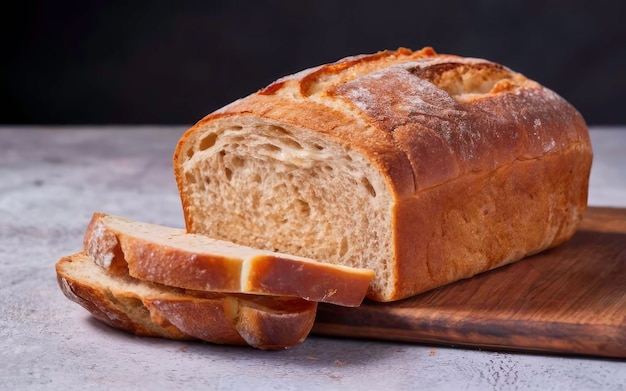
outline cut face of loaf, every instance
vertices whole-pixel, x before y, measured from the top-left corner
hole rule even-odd
[[[188,230],[246,245],[308,257],[324,262],[375,270],[368,297],[382,301],[398,300],[503,265],[563,242],[572,235],[585,209],[592,153],[587,127],[579,113],[557,94],[500,65],[484,60],[437,54],[429,48],[414,53],[405,49],[349,58],[288,76],[203,118],[180,139],[173,161]]]
[[[369,261],[387,258],[393,251],[391,233],[387,227],[391,225],[391,206],[393,201],[379,172],[359,154],[342,146],[330,144],[322,138],[303,135],[299,129],[249,118],[226,119],[198,140],[198,150],[189,162],[185,180],[188,198],[188,216],[193,215],[190,232],[206,233],[222,239],[229,238],[252,247],[294,254],[318,255],[320,261],[357,268],[374,268],[378,281],[392,277],[384,264]]]
[[[312,301],[324,302],[346,306],[359,306],[367,293],[368,286],[373,277],[373,271],[365,269],[358,269],[318,262],[306,258],[256,249],[195,234],[188,234],[183,230],[135,221],[101,213],[95,213],[86,231],[84,242],[85,252],[99,265],[114,272],[119,270],[139,279],[181,288],[212,292],[243,293],[297,297]]]
[[[123,273],[113,274],[98,266],[83,252],[59,259],[56,265],[58,283],[66,297],[84,307],[98,319],[109,325],[141,336],[160,337],[172,339],[197,339],[219,344],[249,345],[264,350],[274,350],[292,347],[302,342],[308,335],[314,322],[317,304],[301,299],[247,295],[222,294],[188,291],[134,279]]]

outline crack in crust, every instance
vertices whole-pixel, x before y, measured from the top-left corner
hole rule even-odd
[[[452,58],[444,62],[436,63],[426,66],[422,66],[418,65],[407,68],[408,71],[416,76],[428,81],[440,88],[456,99],[463,99],[463,95],[482,95],[506,91],[518,86],[524,81],[524,78],[518,75],[501,65],[480,60],[466,59],[462,61]],[[493,92],[497,85],[497,90]]]
[[[304,70],[295,74],[279,79],[265,88],[259,91],[260,95],[287,94],[284,90],[288,90],[294,96],[299,95],[300,98],[316,95],[322,95],[337,85],[345,83],[354,79],[365,73],[372,72],[395,63],[405,62],[424,57],[435,56],[436,52],[430,46],[414,52],[406,48],[400,48],[396,51],[387,50],[371,54],[346,57],[335,62]]]

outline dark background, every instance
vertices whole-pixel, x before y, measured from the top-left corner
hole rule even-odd
[[[353,54],[374,52],[383,49],[434,47],[438,52],[485,58],[504,64],[555,90],[578,108],[590,124],[626,124],[626,16],[619,1],[505,1],[489,0],[467,1],[352,1],[330,0],[304,1],[35,1],[3,6],[3,57],[0,77],[5,103],[0,104],[0,124],[192,124],[203,116],[233,100],[251,93],[286,74]]]

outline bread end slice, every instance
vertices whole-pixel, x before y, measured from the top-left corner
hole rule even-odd
[[[278,350],[296,346],[304,340],[312,328],[318,303],[292,298],[195,292],[142,281],[123,274],[113,274],[97,265],[83,252],[60,258],[56,265],[57,278],[60,288],[67,298],[83,306],[97,319],[108,325],[140,336],[157,337],[182,340],[201,340],[218,344],[249,345],[262,350]]]

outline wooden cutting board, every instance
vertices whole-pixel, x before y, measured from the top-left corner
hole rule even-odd
[[[589,208],[579,229],[572,239],[556,248],[503,267],[395,303],[379,303],[367,301],[359,308],[346,308],[329,305],[320,305],[313,333],[347,337],[457,345],[491,349],[533,351],[626,358],[626,209],[608,208]]]

